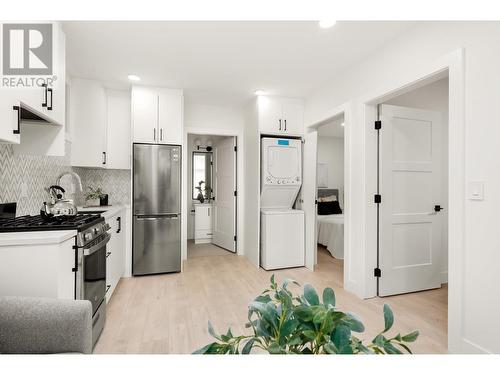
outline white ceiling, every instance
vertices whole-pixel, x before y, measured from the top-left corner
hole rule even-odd
[[[344,126],[340,125],[345,122],[344,121],[344,116],[341,116],[323,125],[318,128],[318,136],[329,137],[343,138],[344,136]]]
[[[198,103],[239,106],[252,97],[254,89],[262,89],[271,94],[305,98],[315,89],[351,65],[364,59],[376,50],[413,26],[415,22],[339,22],[331,29],[321,29],[316,22],[307,21],[239,22],[191,21],[148,22],[116,21],[91,22],[75,21],[63,23],[67,42],[67,67],[71,76],[107,81],[111,86],[125,87],[129,85],[127,74],[135,74],[141,77],[141,83],[184,89],[187,100]]]

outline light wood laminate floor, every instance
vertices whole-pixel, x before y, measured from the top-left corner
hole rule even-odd
[[[269,278],[273,272],[280,281],[288,277],[303,283],[310,283],[320,290],[329,285],[336,291],[338,307],[354,313],[362,319],[367,329],[361,337],[372,338],[383,328],[382,305],[388,302],[395,313],[395,327],[391,332],[405,333],[418,329],[422,335],[412,347],[415,353],[445,353],[447,349],[447,286],[434,290],[390,297],[362,300],[342,289],[342,261],[337,260],[321,247],[318,253],[318,265],[314,272],[301,268],[269,272],[256,268],[243,257],[229,253],[215,256],[198,256],[190,258],[184,263],[184,273],[149,276],[121,279],[108,305],[106,326],[93,353],[190,353],[211,341],[207,331],[207,321],[210,320],[219,332],[231,327],[234,333],[242,333],[247,319],[247,304],[268,286]]]

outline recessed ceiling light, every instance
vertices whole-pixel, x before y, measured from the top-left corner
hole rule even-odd
[[[319,26],[322,28],[329,28],[335,25],[336,21],[334,20],[320,20],[319,22]]]
[[[128,75],[128,79],[131,81],[140,81],[140,77],[136,75]]]
[[[344,121],[343,123],[342,121],[341,126],[344,127],[345,125]]]
[[[258,96],[264,95],[267,93],[263,90],[255,90],[254,93],[257,97]]]

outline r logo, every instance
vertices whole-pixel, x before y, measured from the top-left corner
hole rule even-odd
[[[3,75],[52,75],[53,49],[52,24],[3,24]]]

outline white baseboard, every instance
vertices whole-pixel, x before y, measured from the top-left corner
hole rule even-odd
[[[484,348],[479,345],[474,343],[468,339],[462,338],[462,349],[463,354],[493,354],[493,353]]]

